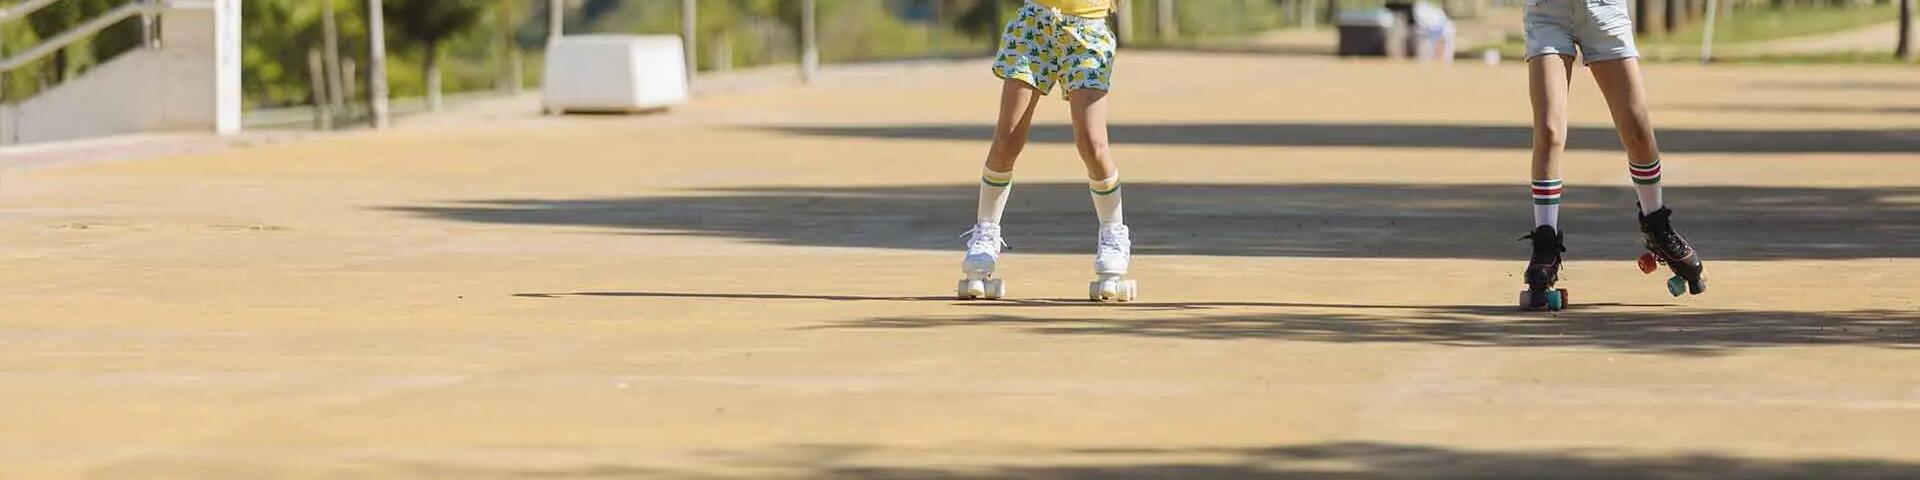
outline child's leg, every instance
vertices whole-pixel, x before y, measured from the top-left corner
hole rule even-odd
[[[1110,155],[1107,131],[1107,115],[1106,92],[1094,89],[1079,89],[1069,93],[1075,142],[1088,174],[1090,189],[1099,219],[1102,224],[1123,224],[1120,185],[1118,170]]]
[[[1017,80],[1004,80],[999,111],[992,144],[984,165],[977,210],[977,221],[996,223],[1000,222],[1011,189],[1013,168],[1017,159],[1027,142],[1033,114],[1040,95],[1032,86]]]
[[[1642,213],[1649,214],[1663,208],[1663,201],[1660,183],[1660,155],[1655,134],[1645,107],[1641,74],[1637,58],[1627,58],[1621,60],[1592,63],[1589,68],[1608,103],[1620,138],[1628,153],[1630,174],[1634,182]]]
[[[1559,160],[1565,149],[1568,134],[1567,100],[1573,59],[1569,55],[1546,54],[1537,56],[1529,61],[1530,96],[1533,108],[1533,149],[1531,174],[1536,226],[1550,226],[1556,230],[1562,189]]]

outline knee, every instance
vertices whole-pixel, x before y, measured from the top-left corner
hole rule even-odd
[[[1101,138],[1096,138],[1089,136],[1081,135],[1077,142],[1083,155],[1091,159],[1101,159],[1108,158],[1110,147],[1108,140]]]
[[[1533,138],[1533,146],[1536,151],[1563,151],[1567,145],[1568,132],[1565,128],[1545,127],[1535,127]]]

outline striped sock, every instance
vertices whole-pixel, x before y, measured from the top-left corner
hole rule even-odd
[[[1105,224],[1112,224],[1123,223],[1121,187],[1119,175],[1116,171],[1109,179],[1090,181],[1089,188],[1100,223]]]
[[[977,221],[999,224],[1009,197],[1012,184],[1012,172],[1000,172],[994,171],[989,168],[983,168],[977,208]]]
[[[1629,161],[1629,171],[1635,187],[1642,213],[1647,214],[1660,210],[1664,204],[1661,183],[1661,162],[1657,158],[1647,165],[1637,165]]]
[[[1534,208],[1534,215],[1536,226],[1551,226],[1558,232],[1558,216],[1563,190],[1563,182],[1559,179],[1551,179],[1547,180],[1534,180],[1531,184]]]

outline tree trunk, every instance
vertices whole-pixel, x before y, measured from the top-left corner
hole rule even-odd
[[[1674,33],[1679,27],[1678,18],[1681,0],[1663,0],[1664,6],[1664,13],[1663,17],[1664,25],[1664,33],[1670,35]]]
[[[803,83],[812,83],[817,76],[819,65],[819,56],[817,34],[818,27],[817,23],[816,0],[802,0],[801,39],[801,76]]]
[[[1915,0],[1900,0],[1900,7],[1899,38],[1897,43],[1896,54],[1900,59],[1907,61],[1915,61],[1916,55],[1913,46],[1912,33],[1914,17]]]
[[[344,82],[340,59],[338,32],[336,17],[336,4],[334,0],[321,0],[321,7],[323,26],[324,67],[327,96],[335,112],[345,111]]]
[[[510,93],[519,93],[518,77],[514,75],[514,64],[517,60],[515,53],[517,46],[512,33],[515,17],[514,5],[519,0],[500,0],[495,8],[494,38],[496,45],[495,59],[496,89]]]
[[[368,94],[370,106],[370,116],[375,129],[384,129],[390,127],[390,115],[388,99],[388,85],[386,73],[387,68],[384,29],[384,16],[382,0],[368,0],[368,39],[369,47]]]
[[[309,50],[308,61],[308,71],[310,76],[315,126],[316,130],[327,131],[332,129],[332,118],[331,103],[328,98],[327,86],[325,78],[324,55],[320,50]]]
[[[697,0],[682,0],[681,11],[681,30],[686,67],[686,72],[690,85],[698,66],[697,41]]]
[[[1175,12],[1174,0],[1159,0],[1158,5],[1157,24],[1159,37],[1161,41],[1169,41],[1179,36],[1177,20]]]
[[[1635,0],[1634,6],[1634,22],[1636,34],[1644,35],[1648,32],[1647,21],[1648,16],[1649,0]]]
[[[427,41],[424,63],[424,73],[426,85],[427,106],[430,111],[440,111],[443,106],[443,98],[441,68],[441,56],[440,41]]]
[[[550,44],[564,35],[564,0],[550,0],[549,5],[549,34],[548,39]]]

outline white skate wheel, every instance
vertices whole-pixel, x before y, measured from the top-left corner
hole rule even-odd
[[[1103,300],[1102,293],[1102,285],[1104,282],[1100,280],[1094,280],[1089,283],[1089,300],[1097,302]]]
[[[984,282],[984,298],[991,299],[1000,299],[1005,297],[1005,285],[1003,279],[991,279]]]
[[[1117,298],[1119,301],[1128,302],[1134,301],[1137,297],[1137,284],[1135,280],[1125,280],[1118,283],[1118,292]]]
[[[956,296],[962,300],[969,300],[979,298],[985,295],[985,288],[981,281],[969,279],[963,279],[958,282],[956,289]]]

